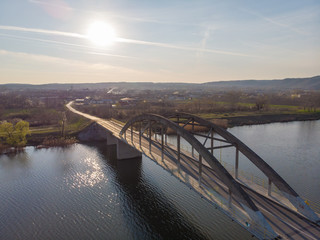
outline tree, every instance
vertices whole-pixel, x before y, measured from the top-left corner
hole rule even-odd
[[[13,144],[13,130],[14,132],[13,124],[8,122],[3,122],[0,126],[0,131],[1,137],[2,135],[4,139],[7,144],[11,145],[12,142]]]
[[[242,94],[240,91],[239,91],[231,90],[233,91],[228,91],[225,95],[226,100],[230,103],[232,107],[235,107],[236,105],[239,101]]]
[[[62,112],[61,115],[61,119],[60,123],[61,127],[61,136],[64,137],[65,137],[65,129],[66,125],[65,127],[67,121],[66,112]]]
[[[255,101],[255,104],[258,111],[259,111],[266,108],[266,107],[268,103],[268,97],[263,95],[259,96],[258,96]]]
[[[28,122],[24,121],[20,121],[14,125],[11,123],[7,122],[3,122],[0,126],[0,135],[2,135],[4,139],[7,144],[13,147],[21,147],[26,145],[27,141],[26,139],[26,135],[30,135],[29,124]]]
[[[0,106],[0,120],[2,116],[2,114],[3,114],[5,109],[4,108],[1,104]],[[1,102],[1,101],[0,100],[0,102]]]

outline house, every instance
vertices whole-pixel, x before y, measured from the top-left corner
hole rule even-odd
[[[107,104],[112,105],[114,102],[114,100],[110,99],[100,99],[96,100],[94,99],[89,103],[94,104]]]
[[[83,105],[85,101],[84,99],[76,99],[75,102],[76,105]]]
[[[132,105],[136,104],[137,100],[133,98],[129,98],[128,97],[120,99],[119,103],[122,105]]]

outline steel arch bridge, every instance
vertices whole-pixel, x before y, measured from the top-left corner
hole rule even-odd
[[[178,174],[181,174],[182,156],[196,160],[198,164],[197,169],[199,186],[203,188],[202,180],[203,171],[206,167],[214,171],[219,180],[225,185],[227,190],[226,201],[226,207],[222,207],[222,210],[246,227],[251,232],[258,237],[262,239],[275,239],[277,235],[254,202],[242,184],[239,183],[238,175],[239,163],[239,153],[241,153],[255,165],[268,179],[268,188],[267,192],[270,197],[273,183],[279,190],[285,199],[286,198],[300,214],[315,223],[319,223],[319,217],[288,184],[282,177],[259,156],[241,141],[226,130],[209,121],[187,113],[174,113],[165,117],[153,114],[144,114],[131,118],[123,127],[119,135],[127,141],[127,135],[131,136],[131,143],[139,142],[140,150],[142,145],[142,138],[148,142],[148,149],[150,153],[157,148],[162,161],[165,159],[165,155],[176,159],[176,163],[178,167]],[[232,175],[218,160],[213,153],[215,149],[228,148],[230,147],[235,148],[235,169]],[[174,132],[177,136],[176,148],[167,143],[167,134],[169,131]],[[186,153],[181,147],[181,138],[191,145],[191,153]],[[235,214],[235,212],[244,212],[252,220],[248,221],[242,221],[241,214]],[[208,130],[207,134],[199,133],[194,131],[196,127],[204,127]],[[220,142],[226,145],[219,146],[215,146],[215,142]],[[202,144],[196,137],[201,137],[205,140]],[[195,183],[188,183],[196,189]],[[216,197],[212,202],[218,202]],[[170,156],[168,148],[172,150]],[[211,147],[206,147],[207,142]],[[161,140],[157,140],[158,135]],[[194,152],[196,152],[197,157],[196,158]],[[157,147],[151,148],[152,145]],[[174,151],[174,156],[171,155]],[[203,159],[206,165],[203,164]]]

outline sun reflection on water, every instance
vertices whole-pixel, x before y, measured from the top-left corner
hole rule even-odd
[[[88,187],[92,187],[103,181],[107,181],[108,180],[103,171],[101,165],[98,161],[97,158],[91,157],[87,157],[82,160],[85,166],[86,166],[85,169],[78,170],[71,178],[69,184],[74,188]]]

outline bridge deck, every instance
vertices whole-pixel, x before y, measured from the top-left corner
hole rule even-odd
[[[215,193],[228,200],[228,188],[222,182],[217,175],[214,170],[204,164],[202,166],[201,185],[198,181],[199,161],[193,157],[187,151],[182,151],[181,156],[180,167],[178,167],[177,157],[177,153],[173,146],[169,144],[165,145],[164,156],[162,160],[161,148],[161,144],[155,140],[151,146],[151,153],[149,150],[149,141],[143,136],[140,147],[139,142],[139,135],[133,130],[133,143],[131,140],[130,131],[128,131],[126,137],[128,144],[132,145],[150,158],[155,161],[165,169],[169,171],[185,183],[200,193],[204,197],[215,204],[219,204],[219,198],[215,196]],[[242,181],[239,182],[250,196],[256,205],[265,217],[276,233],[280,235],[284,239],[309,239],[313,240],[320,239],[320,227],[297,213],[262,194],[250,188]],[[106,120],[82,113],[72,108],[69,103],[68,108],[72,111],[86,117],[96,122],[110,131],[114,136],[118,137],[123,126],[112,120]],[[239,212],[240,206],[236,198],[232,197],[232,208]],[[221,208],[225,209],[226,205],[225,202],[221,202]],[[232,217],[232,209],[231,214]]]

